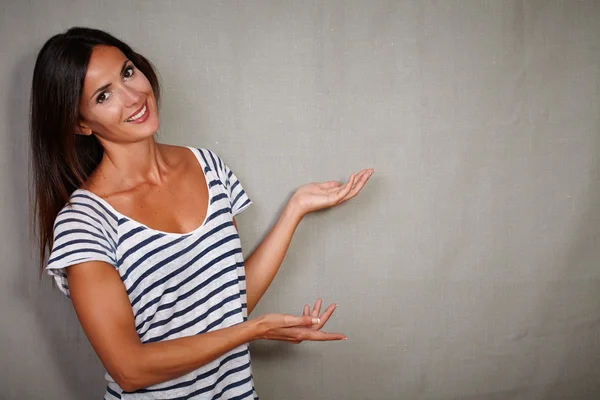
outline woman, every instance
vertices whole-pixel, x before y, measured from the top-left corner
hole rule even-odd
[[[221,158],[209,150],[157,144],[159,84],[151,63],[124,43],[101,30],[74,28],[51,38],[40,51],[35,66],[32,91],[31,138],[35,178],[35,203],[42,264],[50,251],[46,267],[64,293],[69,296],[86,335],[106,369],[108,384],[105,399],[190,398],[219,398],[236,399],[257,398],[253,385],[248,348],[250,340],[265,339],[298,343],[304,340],[341,340],[345,335],[321,332],[336,306],[331,304],[322,314],[320,298],[311,310],[307,304],[302,315],[267,314],[250,320],[246,318],[265,292],[279,268],[298,223],[309,212],[337,205],[357,195],[372,173],[371,169],[352,174],[345,185],[334,182],[308,184],[299,188],[290,199],[275,226],[253,253],[244,261],[234,217],[252,203],[239,182]]]

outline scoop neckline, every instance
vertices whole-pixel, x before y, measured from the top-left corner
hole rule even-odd
[[[198,227],[191,231],[186,233],[168,232],[149,227],[145,224],[119,212],[103,198],[91,191],[79,188],[76,191],[84,192],[90,195],[100,202],[112,212],[119,217],[119,220],[124,219],[134,223],[150,231],[156,232],[164,235],[175,236],[187,236],[192,235],[203,229],[205,227],[212,209],[212,195],[209,178],[208,178],[206,170],[207,164],[206,166],[200,154],[200,150],[190,146],[181,146],[188,149],[193,153],[201,168],[201,171],[205,179],[205,183],[207,188],[208,200],[207,208],[205,217],[201,224]],[[210,167],[208,169],[210,172]]]

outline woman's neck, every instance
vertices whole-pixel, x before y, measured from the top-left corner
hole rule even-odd
[[[153,137],[146,141],[127,144],[105,144],[103,158],[94,173],[92,186],[97,187],[103,192],[118,192],[130,190],[142,184],[160,185],[166,177],[170,168],[164,153],[164,146],[156,142]]]

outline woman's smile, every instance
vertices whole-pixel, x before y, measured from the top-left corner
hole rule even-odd
[[[131,116],[125,120],[125,122],[132,123],[141,123],[145,122],[148,118],[149,114],[147,104],[147,102],[145,102],[142,107],[138,110]]]

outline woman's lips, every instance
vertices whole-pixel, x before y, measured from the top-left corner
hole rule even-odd
[[[147,120],[149,113],[147,102],[145,102],[144,105],[131,116],[127,119],[126,118],[125,122],[132,123],[141,123]]]

